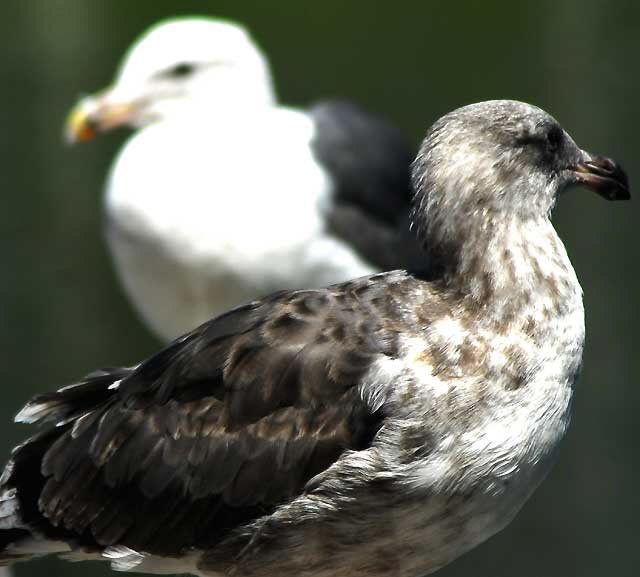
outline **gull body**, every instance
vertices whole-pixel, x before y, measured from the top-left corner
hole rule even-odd
[[[415,191],[413,221],[429,253],[429,268],[421,274],[398,270],[364,277],[322,289],[283,292],[233,309],[188,333],[135,368],[102,370],[63,390],[34,397],[16,419],[45,424],[43,432],[15,449],[0,483],[0,558],[9,562],[47,552],[108,559],[116,569],[149,572],[187,572],[203,576],[418,577],[432,573],[505,527],[548,473],[569,422],[572,393],[580,368],[585,334],[581,287],[549,216],[559,193],[570,184],[583,183],[612,200],[629,198],[627,177],[612,161],[583,152],[548,114],[530,105],[511,101],[493,101],[463,107],[439,119],[429,131],[414,166]]]
[[[375,272],[388,263],[375,238],[391,234],[410,238],[403,232],[408,221],[410,148],[393,128],[348,104],[333,102],[318,105],[308,112],[280,106],[275,98],[267,60],[240,25],[211,19],[191,18],[169,20],[153,27],[128,52],[112,88],[82,100],[72,114],[68,128],[70,140],[80,140],[117,126],[128,125],[137,130],[116,157],[108,178],[105,201],[107,237],[118,275],[138,312],[157,335],[168,341],[232,306],[276,290],[320,286]],[[407,264],[407,252],[417,252],[417,243],[412,240],[393,252],[396,267]],[[367,246],[358,245],[357,235],[374,238]],[[355,210],[358,222],[343,216]]]
[[[301,288],[305,284],[320,287],[342,279],[371,273],[375,269],[327,230],[322,213],[330,191],[328,177],[315,162],[310,149],[313,128],[308,118],[293,110],[274,109],[253,119],[243,116],[244,129],[232,118],[157,123],[139,132],[123,149],[110,176],[106,201],[107,238],[121,282],[145,321],[157,335],[169,340],[216,314],[243,302],[285,288]],[[264,151],[249,162],[246,145],[249,140]],[[175,154],[179,141],[191,142],[188,155]],[[264,181],[278,180],[278,192],[264,189]],[[153,157],[154,171],[139,170]],[[217,190],[212,190],[212,169]]]

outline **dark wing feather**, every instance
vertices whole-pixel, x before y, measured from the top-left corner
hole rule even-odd
[[[234,309],[179,339],[137,367],[96,372],[76,386],[51,394],[36,396],[18,417],[24,420],[58,424],[14,451],[3,488],[17,488],[24,521],[50,537],[71,540],[90,547],[122,544],[135,549],[167,555],[192,547],[209,547],[237,527],[264,514],[302,492],[307,482],[332,464],[346,449],[359,450],[369,446],[384,416],[366,406],[355,387],[376,356],[396,354],[396,330],[384,325],[394,313],[383,281],[365,278],[324,290],[283,293]],[[389,273],[390,279],[405,273]]]
[[[331,175],[335,189],[326,213],[327,224],[330,231],[349,244],[366,260],[383,270],[398,268],[416,269],[425,266],[423,253],[415,235],[410,229],[409,216],[412,196],[411,177],[411,164],[417,151],[398,128],[350,103],[330,100],[317,103],[310,112],[315,128],[312,148],[317,159]]]

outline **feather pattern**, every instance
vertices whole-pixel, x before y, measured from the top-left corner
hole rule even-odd
[[[547,113],[522,103],[499,101],[463,107],[440,120],[426,137],[416,164],[415,223],[433,259],[425,274],[394,270],[317,290],[286,291],[240,306],[196,328],[134,368],[101,370],[55,393],[36,396],[19,415],[19,420],[42,425],[42,431],[15,449],[0,482],[0,562],[56,551],[73,556],[103,554],[117,569],[191,573],[208,576],[281,577],[417,577],[433,572],[506,526],[552,466],[569,421],[573,386],[580,370],[584,335],[582,292],[568,256],[548,217],[559,190],[581,178],[611,199],[629,198],[626,176],[611,160],[594,158],[578,148]],[[560,135],[549,141],[549,129]]]
[[[209,547],[237,526],[272,511],[275,505],[301,494],[307,481],[328,468],[344,451],[367,449],[381,424],[382,412],[369,409],[356,386],[375,356],[396,354],[397,334],[378,319],[387,318],[388,303],[372,278],[364,278],[329,290],[283,293],[242,306],[196,329],[135,368],[98,370],[77,384],[49,394],[37,395],[18,416],[18,420],[52,426],[46,434],[49,443],[28,466],[39,465],[40,471],[29,471],[38,479],[39,511],[26,522],[47,525],[46,533],[55,533],[61,527],[75,533],[86,546],[124,545],[136,550],[177,554],[188,547]],[[17,451],[13,459],[22,465],[24,448]],[[38,436],[24,447],[38,443]]]

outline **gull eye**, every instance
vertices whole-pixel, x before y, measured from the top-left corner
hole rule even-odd
[[[561,147],[563,140],[563,131],[557,126],[552,126],[546,135],[546,143],[547,149],[551,152],[555,152]]]
[[[180,79],[185,78],[192,75],[196,69],[196,65],[192,63],[184,62],[175,65],[165,71],[163,75],[171,78]]]

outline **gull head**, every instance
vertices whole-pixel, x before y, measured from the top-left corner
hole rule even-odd
[[[615,161],[583,151],[553,117],[537,107],[517,101],[497,100],[468,105],[441,117],[429,130],[413,167],[414,188],[416,192],[413,219],[427,243],[442,242],[467,229],[490,228],[502,220],[547,219],[560,192],[572,185],[583,184],[609,200],[624,200],[630,197],[627,176]]]
[[[240,26],[231,22],[207,18],[176,18],[156,24],[131,46],[122,62],[113,84],[100,92],[80,99],[69,115],[65,128],[65,138],[70,142],[89,140],[97,134],[122,126],[138,128],[166,120],[181,119],[189,116],[197,120],[203,120],[216,113],[224,115],[251,107],[270,106],[275,100],[268,63],[247,32]]]

